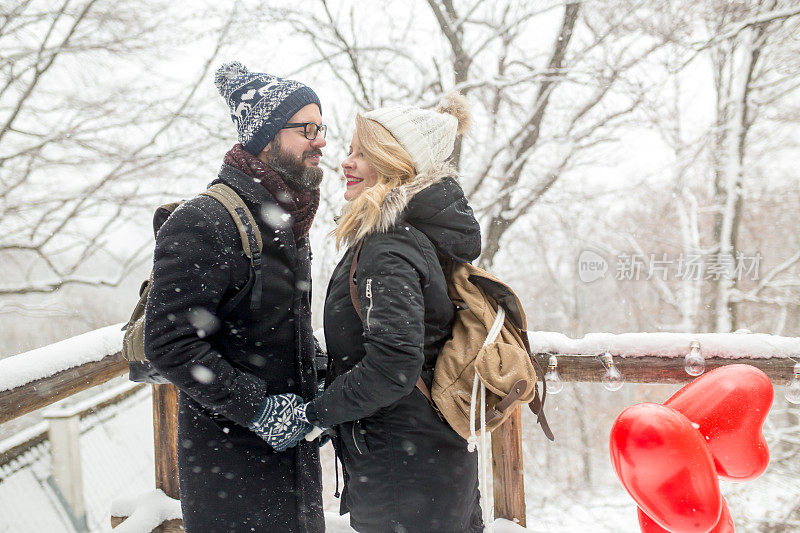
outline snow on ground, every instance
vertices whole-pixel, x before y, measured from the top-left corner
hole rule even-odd
[[[108,528],[103,533],[150,533],[159,523],[159,518],[166,520],[180,517],[180,510],[178,502],[169,498],[160,491],[154,491],[140,496],[138,501],[129,498],[119,504],[121,506],[115,508],[112,514],[123,513],[120,517],[134,510],[137,512],[114,529]],[[326,533],[351,533],[355,531],[349,526],[349,515],[341,516],[334,512],[325,512]],[[492,532],[497,533],[517,533],[534,530],[527,529],[507,520],[498,519],[493,522]],[[174,514],[177,506],[177,515]]]
[[[0,360],[0,391],[8,390],[83,364],[100,360],[107,355],[119,352],[122,347],[123,332],[121,323],[89,332],[37,349]]]
[[[148,389],[144,389],[118,404],[98,413],[89,415],[81,420],[81,450],[87,519],[90,533],[117,531],[131,533],[140,527],[145,531],[154,521],[175,516],[177,508],[154,491],[152,432],[152,406]],[[74,529],[48,480],[50,474],[49,445],[45,442],[0,470],[0,533],[64,532],[73,533]],[[614,499],[615,511],[610,511],[596,494],[571,495],[567,498],[546,497],[547,505],[542,507],[543,495],[548,492],[532,462],[526,476],[528,515],[528,531],[540,533],[573,533],[590,531],[597,533],[635,531],[635,508],[623,493]],[[324,508],[326,512],[327,531],[334,533],[352,533],[347,515],[340,517],[337,512],[339,501],[332,497],[335,485],[332,446],[322,447]],[[140,508],[142,512],[123,530],[110,528],[110,515]],[[516,533],[527,530],[505,520],[494,520],[495,533]],[[133,501],[124,499],[131,494],[135,497]]]
[[[349,519],[348,515],[340,516],[337,513],[325,512],[326,528],[326,533],[351,533],[355,531],[349,525]],[[527,529],[507,520],[498,519],[493,522],[493,533],[517,533],[534,530]]]
[[[154,489],[154,465],[152,407],[150,391],[145,388],[116,404],[80,418],[80,449],[84,496],[89,532],[96,533],[103,530],[110,522],[110,510],[112,501],[128,492],[141,493]],[[49,441],[44,441],[10,463],[0,467],[0,533],[32,533],[36,532],[69,533],[75,531],[52,485]]]

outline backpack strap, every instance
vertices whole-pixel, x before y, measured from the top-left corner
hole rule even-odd
[[[535,370],[540,377],[543,389],[542,395],[540,400],[538,389],[534,385],[535,397],[528,405],[532,412],[537,415],[537,420],[546,436],[550,441],[554,441],[554,436],[545,416],[544,409],[544,405],[546,398],[546,391],[547,387],[543,369],[531,352],[527,331],[519,329],[519,332]]]
[[[492,422],[495,418],[502,417],[507,409],[512,406],[514,402],[527,392],[529,384],[528,380],[520,379],[511,387],[511,391],[494,406],[492,411],[486,414],[486,423],[488,424]]]
[[[427,386],[421,376],[417,379],[416,388],[419,389],[426,398],[430,404],[436,411],[440,418],[443,418],[438,409],[433,402],[431,394]]]
[[[360,319],[363,321],[363,315],[360,306],[355,278],[359,255],[364,241],[363,237],[358,243],[354,254],[350,269],[349,278],[349,285],[351,302]],[[434,403],[430,391],[421,376],[417,379],[416,387],[425,397],[437,413],[439,412]]]
[[[360,306],[355,278],[359,255],[363,244],[363,237],[357,244],[351,265],[349,275],[349,289],[351,301],[354,308],[360,319],[363,321],[363,315]]]
[[[233,189],[226,185],[221,183],[216,183],[200,194],[209,196],[220,202],[228,211],[236,224],[242,243],[243,249],[248,258],[252,258],[256,254],[260,254],[263,249],[263,243],[260,231],[255,223],[251,212],[243,200]]]
[[[261,298],[262,294],[261,269],[263,242],[260,231],[248,207],[239,195],[230,187],[221,183],[216,183],[201,194],[213,198],[222,204],[229,213],[237,227],[242,244],[243,250],[251,263],[251,269],[250,276],[246,285],[235,297],[224,306],[223,312],[232,310],[242,299],[244,295],[251,290],[251,297],[250,308],[255,311],[260,309]]]

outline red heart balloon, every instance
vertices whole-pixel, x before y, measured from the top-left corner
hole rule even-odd
[[[610,447],[612,463],[620,480],[639,506],[662,527],[673,533],[704,533],[712,529],[719,519],[722,505],[717,476],[709,449],[704,439],[685,416],[671,408],[659,404],[643,403],[629,407],[620,414],[611,431]]]
[[[769,462],[769,451],[761,428],[773,402],[773,386],[766,374],[755,367],[741,364],[734,364],[715,369],[689,383],[667,400],[664,404],[680,412],[697,425],[700,432],[705,438],[711,451],[717,472],[723,478],[740,481],[752,480],[763,473]]]
[[[735,533],[734,524],[728,506],[723,496],[721,500],[722,508],[720,519],[717,523],[708,533]],[[640,527],[642,533],[670,533],[669,531],[661,527],[640,508],[637,507],[638,516]]]

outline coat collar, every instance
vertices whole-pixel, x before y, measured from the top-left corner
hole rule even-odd
[[[247,203],[259,205],[267,203],[277,203],[268,190],[257,181],[231,165],[223,164],[214,183],[220,182],[234,189]]]
[[[267,189],[257,181],[231,165],[223,164],[216,179],[212,183],[222,183],[230,187],[239,194],[248,206],[262,234],[262,238],[265,243],[265,250],[267,246],[265,242],[277,239],[278,248],[284,252],[292,264],[296,263],[298,256],[298,246],[295,241],[291,226],[281,227],[275,227],[265,224],[260,215],[265,205],[272,205],[280,207],[277,201]]]
[[[396,224],[412,199],[416,194],[447,177],[456,176],[456,170],[451,164],[442,163],[423,173],[418,174],[415,178],[408,183],[390,190],[386,195],[380,206],[380,217],[374,230],[378,233],[383,233]]]

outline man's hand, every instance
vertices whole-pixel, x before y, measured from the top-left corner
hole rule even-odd
[[[265,397],[261,411],[248,427],[268,443],[277,451],[281,452],[296,445],[313,427],[307,420],[299,408],[304,405],[301,396],[289,393]]]

